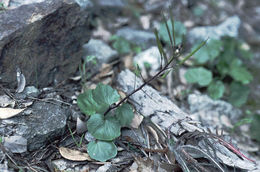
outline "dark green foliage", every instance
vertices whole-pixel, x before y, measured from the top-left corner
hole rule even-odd
[[[87,147],[88,153],[90,156],[92,158],[96,160],[101,161],[103,162],[108,160],[116,156],[117,154],[117,148],[113,142],[102,141],[96,140],[98,141],[93,141],[88,144]]]
[[[207,87],[208,94],[214,99],[222,98],[225,92],[225,87],[230,88],[231,92],[228,96],[228,100],[234,105],[239,107],[246,103],[249,92],[249,89],[245,85],[250,83],[253,79],[252,74],[248,71],[246,67],[243,63],[243,59],[249,59],[253,57],[253,56],[249,48],[245,43],[234,38],[225,37],[220,40],[213,39],[208,41],[206,45],[199,50],[194,56],[195,65],[202,65],[206,67],[204,68],[210,69],[213,75],[213,79],[211,83],[207,83],[209,78],[205,78],[205,84],[199,84],[199,86],[203,87]],[[193,69],[189,69],[187,72],[186,79],[191,83],[199,83],[197,80],[200,80],[200,83],[203,83],[203,79],[202,75]],[[230,77],[231,81],[224,84],[225,79]],[[235,89],[237,91],[244,91],[242,92],[235,93]],[[231,85],[230,83],[236,83]],[[195,45],[193,49],[195,49]],[[193,75],[193,77],[189,76]]]
[[[228,100],[230,101],[228,102],[231,102],[234,106],[239,107],[244,104],[246,103],[250,90],[249,87],[238,82],[232,82],[230,86],[231,95],[230,96]]]
[[[211,71],[208,70],[202,67],[197,67],[199,68],[192,68],[188,69],[188,70],[185,74],[185,76],[186,80],[190,83],[196,83],[200,85],[201,86],[205,86],[209,85],[209,84],[212,80],[212,75]]]
[[[222,81],[218,80],[216,81],[211,82],[207,89],[207,91],[210,97],[214,99],[218,99],[222,97],[225,91],[225,87]]]
[[[91,158],[101,161],[105,161],[117,155],[117,149],[112,141],[121,135],[120,131],[121,127],[128,126],[131,122],[134,116],[132,108],[129,104],[125,103],[121,105],[114,111],[112,111],[105,115],[106,111],[115,103],[119,101],[120,97],[116,90],[107,85],[100,84],[93,90],[87,90],[83,93],[78,96],[77,102],[80,109],[85,114],[91,116],[87,122],[87,128],[91,135],[98,139],[97,141],[91,142],[88,145],[88,151]]]

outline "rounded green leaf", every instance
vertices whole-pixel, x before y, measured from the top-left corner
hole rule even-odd
[[[222,46],[222,42],[219,40],[212,39],[208,41],[206,45],[201,48],[195,55],[194,53],[194,57],[197,63],[202,64],[206,63],[209,60],[214,60],[220,53]],[[198,46],[196,45],[192,48],[194,49]]]
[[[212,80],[212,75],[211,71],[208,70],[202,67],[197,67],[199,68],[194,68],[188,69],[186,73],[185,72],[185,77],[187,81],[187,82],[192,83],[196,83],[200,85],[201,86],[205,86],[209,85]]]
[[[110,159],[115,157],[117,154],[117,149],[114,143],[112,142],[103,141],[97,140],[98,141],[93,141],[88,144],[87,147],[87,151],[91,158],[96,160],[104,162]]]
[[[213,83],[212,81],[207,89],[209,96],[213,99],[218,99],[222,97],[225,91],[225,87],[223,83],[224,82],[218,81],[214,81]]]
[[[102,107],[98,105],[93,98],[92,91],[93,90],[87,90],[87,91],[81,94],[77,97],[77,103],[80,109],[84,114],[88,115],[92,115],[96,113],[96,110],[101,108]]]
[[[247,99],[250,91],[249,87],[246,86],[240,83],[236,82],[232,82],[231,87],[230,85],[231,94],[228,100],[230,101],[228,102],[231,102],[234,106],[239,107],[247,102]]]
[[[231,76],[234,80],[242,82],[243,84],[247,84],[251,82],[253,80],[253,76],[251,74],[245,67],[239,66],[231,66],[230,76],[231,74]]]
[[[134,116],[133,110],[131,106],[132,105],[130,105],[126,103],[124,103],[124,104],[117,108],[115,114],[116,114],[116,118],[117,118],[121,125],[122,126],[126,126],[131,124],[129,123],[131,123]]]
[[[102,114],[108,109],[110,105],[120,100],[120,96],[117,92],[117,91],[113,89],[113,88],[108,85],[101,84],[97,84],[99,85],[92,91],[93,97],[93,98],[98,105],[99,105],[97,110],[96,108],[96,112]]]
[[[119,122],[116,118],[109,116],[107,119],[103,116],[105,115],[97,114],[93,114],[87,122],[87,126],[88,130],[96,139],[110,141],[120,136],[120,129],[121,127]]]

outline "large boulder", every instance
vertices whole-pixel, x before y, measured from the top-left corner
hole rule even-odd
[[[90,27],[87,10],[82,10],[76,2],[72,0],[45,0],[42,2],[23,5],[13,9],[8,9],[4,12],[0,12],[0,82],[5,84],[12,88],[16,85],[16,70],[19,68],[25,76],[27,83],[31,85],[36,85],[43,87],[54,83],[58,83],[64,80],[74,73],[80,62],[82,54],[82,45],[88,41],[90,36]]]

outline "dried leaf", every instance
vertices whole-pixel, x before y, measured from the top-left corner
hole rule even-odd
[[[24,76],[19,68],[17,70],[17,79],[18,85],[16,91],[18,93],[24,92],[22,91],[24,90],[26,83],[25,76]]]
[[[77,134],[81,134],[87,131],[87,126],[85,121],[83,121],[78,117],[77,116],[77,121],[76,128]]]
[[[153,17],[149,14],[150,15],[146,15],[140,16],[140,22],[143,28],[144,30],[145,28],[145,30],[150,28],[151,22],[151,18]]]
[[[158,144],[159,144],[159,137],[157,133],[151,126],[147,126],[147,130],[151,133]]]
[[[80,74],[79,76],[72,77],[68,78],[74,81],[79,81],[81,78]]]
[[[86,153],[80,152],[80,151],[67,148],[64,147],[60,147],[59,150],[60,153],[63,158],[74,161],[92,161],[88,154]]]
[[[129,69],[133,69],[134,68],[133,65],[133,54],[129,54],[124,57],[123,58],[124,67]]]
[[[7,108],[0,108],[0,119],[7,119],[12,117],[18,114],[24,110],[26,108],[21,109],[17,109]]]
[[[141,115],[135,113],[134,117],[131,124],[129,125],[134,128],[138,128],[142,122],[144,117]]]

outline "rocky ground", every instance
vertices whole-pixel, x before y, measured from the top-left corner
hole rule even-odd
[[[225,0],[218,1],[206,0],[199,1],[193,0],[150,0],[146,1],[142,0],[93,0],[36,0],[32,1],[4,0],[1,7],[0,16],[0,132],[1,139],[0,148],[0,171],[115,171],[184,171],[180,158],[191,164],[205,163],[205,168],[196,168],[200,171],[222,171],[210,161],[195,151],[187,155],[181,151],[187,146],[198,146],[208,150],[207,145],[216,150],[217,162],[223,166],[224,171],[260,171],[260,164],[259,143],[250,136],[250,124],[236,126],[239,121],[245,117],[246,112],[260,115],[260,84],[258,74],[260,67],[258,62],[260,58],[260,3],[256,0],[235,0],[231,1]],[[108,84],[119,91],[121,97],[125,96],[142,83],[142,79],[136,78],[134,74],[134,63],[139,64],[143,79],[146,80],[158,72],[160,65],[160,54],[156,46],[156,39],[153,32],[154,28],[158,29],[163,21],[163,13],[169,18],[169,6],[175,19],[182,22],[187,30],[181,53],[185,56],[196,39],[218,38],[226,35],[245,40],[253,51],[254,58],[244,61],[254,76],[254,80],[250,85],[251,92],[248,103],[240,109],[233,106],[224,99],[220,100],[213,100],[205,94],[205,90],[192,86],[185,80],[183,72],[191,66],[189,61],[169,75],[164,79],[159,78],[153,81],[131,97],[128,102],[132,104],[135,110],[135,117],[130,127],[123,128],[120,136],[115,142],[118,147],[118,155],[107,162],[99,162],[90,158],[87,153],[86,146],[93,138],[86,129],[86,122],[88,118],[80,111],[77,105],[77,97],[85,88],[92,89],[96,87],[98,83]],[[246,155],[246,158],[234,152],[218,138],[226,140]],[[219,129],[223,129],[225,137],[211,134],[207,130],[214,132]],[[173,137],[176,142],[175,147],[169,144],[169,135]],[[213,144],[208,140],[214,135],[215,139]],[[191,155],[196,157],[196,162],[192,162],[193,158],[189,159]],[[169,53],[169,48],[164,43],[165,48]]]

